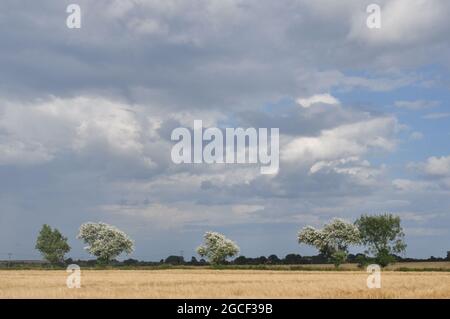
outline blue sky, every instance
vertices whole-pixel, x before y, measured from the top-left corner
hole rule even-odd
[[[134,258],[158,260],[172,254],[194,255],[205,231],[221,231],[238,243],[245,256],[296,253],[304,255],[316,253],[311,247],[297,245],[297,231],[307,225],[320,227],[334,217],[352,221],[362,214],[393,213],[401,216],[408,244],[407,255],[412,257],[445,256],[450,238],[450,43],[448,39],[450,4],[445,0],[377,1],[382,9],[382,28],[369,30],[366,25],[366,6],[373,1],[346,0],[341,1],[173,0],[115,0],[81,1],[82,29],[67,29],[66,22],[68,1],[45,0],[34,3],[6,0],[0,4],[0,207],[0,259],[7,259],[9,251],[17,258],[40,258],[33,246],[41,224],[47,223],[61,230],[70,239],[72,257],[88,257],[76,236],[79,226],[86,221],[101,221],[116,225],[136,240]],[[280,172],[274,176],[262,176],[256,165],[174,165],[170,159],[172,130],[177,127],[192,127],[194,120],[202,120],[204,126],[278,127],[280,131]]]

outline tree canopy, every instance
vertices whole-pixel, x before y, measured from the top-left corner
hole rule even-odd
[[[362,215],[355,223],[359,230],[362,243],[367,246],[367,253],[374,255],[377,263],[384,267],[394,260],[393,254],[398,253],[403,253],[406,249],[407,245],[404,241],[404,233],[400,223],[400,217],[385,213],[386,214],[374,215]]]
[[[197,248],[197,253],[202,257],[207,257],[210,263],[214,265],[221,264],[229,257],[233,257],[239,253],[239,248],[236,243],[231,240],[227,238],[222,234],[215,232],[206,232],[204,236],[204,244]]]
[[[77,238],[81,239],[89,245],[85,249],[91,254],[97,257],[100,262],[107,263],[112,259],[123,253],[129,254],[133,252],[134,248],[134,243],[125,233],[114,226],[103,223],[86,223],[81,226]]]
[[[41,229],[39,233],[35,247],[38,251],[39,250],[43,257],[52,264],[64,262],[64,256],[69,252],[71,248],[67,242],[67,238],[62,235],[58,229],[52,229],[48,224],[44,224]]]
[[[360,234],[357,228],[352,224],[339,219],[333,219],[329,224],[325,225],[323,229],[316,229],[310,225],[304,228],[299,232],[298,237],[299,243],[302,243],[316,247],[321,254],[332,260],[337,267],[346,260],[349,245],[358,244],[360,243]]]

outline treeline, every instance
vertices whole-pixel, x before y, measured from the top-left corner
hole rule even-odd
[[[219,233],[209,231],[204,234],[202,244],[196,250],[201,259],[192,256],[191,261],[186,261],[180,256],[170,256],[159,262],[146,262],[130,258],[122,262],[116,260],[122,254],[131,254],[134,250],[134,241],[125,233],[116,227],[103,223],[86,223],[81,225],[77,238],[83,240],[87,252],[96,257],[96,261],[75,261],[64,258],[71,248],[66,237],[48,225],[43,225],[36,242],[36,248],[49,263],[54,265],[59,264],[76,263],[80,266],[102,265],[149,266],[165,264],[176,265],[224,265],[228,264],[243,265],[286,264],[290,265],[307,264],[333,264],[337,268],[344,263],[357,263],[362,266],[370,264],[377,264],[383,267],[398,261],[422,261],[416,259],[399,257],[405,254],[406,250],[405,235],[401,226],[400,217],[387,213],[376,215],[362,215],[352,223],[339,219],[334,219],[319,229],[309,226],[302,228],[297,235],[297,242],[314,247],[319,251],[317,256],[302,256],[298,254],[289,254],[282,258],[274,255],[251,258],[239,255],[240,249],[236,242]],[[365,247],[364,253],[355,255],[348,253],[351,246]],[[449,253],[446,259],[432,257],[426,261],[449,260]]]
[[[240,256],[232,260],[224,262],[224,265],[246,265],[250,266],[259,265],[303,265],[334,264],[327,257],[323,255],[304,256],[292,253],[280,258],[275,253],[268,256],[252,257]],[[148,261],[131,258],[121,261],[115,259],[110,261],[109,266],[114,267],[151,267],[174,266],[210,266],[211,264],[206,260],[202,258],[198,259],[194,255],[190,259],[186,259],[182,256],[171,255],[166,258],[159,261]],[[450,261],[450,251],[448,251],[446,257],[438,257],[432,256],[428,258],[404,258],[400,256],[394,255],[395,262],[439,262]],[[45,266],[51,264],[47,261],[0,261],[0,268],[15,267],[30,267],[38,265]],[[53,264],[52,266],[59,266],[64,267],[70,264],[76,264],[82,267],[95,267],[103,264],[95,259],[85,260],[69,258],[60,263]],[[347,258],[346,262],[350,264],[357,264],[362,267],[375,261],[372,258],[364,254],[349,254]]]
[[[233,260],[224,262],[225,265],[298,265],[321,264],[334,264],[327,257],[323,255],[303,256],[293,253],[281,258],[274,254],[267,256],[253,257],[239,256]],[[150,266],[171,265],[175,266],[179,265],[186,266],[207,266],[211,264],[203,258],[198,259],[194,256],[187,260],[182,256],[171,255],[166,258],[159,261],[146,261],[130,258],[122,261],[112,260],[110,266]],[[424,259],[416,258],[404,258],[400,256],[394,255],[395,262],[429,262],[450,261],[450,251],[448,251],[446,257],[437,257],[433,256]],[[372,258],[364,254],[349,254],[346,263],[364,265],[373,261]],[[65,260],[67,264],[75,263],[81,266],[96,266],[97,260],[74,260],[70,259]]]

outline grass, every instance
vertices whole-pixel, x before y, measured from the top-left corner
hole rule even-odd
[[[137,266],[133,265],[127,266],[123,265],[117,266],[97,266],[81,267],[86,270],[155,270],[176,269],[185,269],[196,270],[203,269],[246,270],[250,270],[295,271],[357,271],[361,270],[356,263],[350,264],[343,264],[337,269],[331,264],[313,264],[291,265],[273,265],[269,264],[249,265],[236,265],[204,266],[178,265],[162,264],[150,266]],[[435,271],[433,272],[445,271],[450,272],[450,262],[446,261],[442,262],[402,262],[393,264],[383,269],[390,271]],[[66,266],[36,265],[15,265],[11,267],[3,266],[0,270],[8,271],[15,270],[65,270]]]
[[[0,298],[450,298],[450,272],[414,272],[382,271],[382,289],[368,289],[366,285],[367,274],[363,271],[300,271],[272,270],[186,269],[170,269],[166,270],[82,270],[82,289],[67,289],[65,282],[68,274],[62,270],[18,270],[0,271]]]
[[[337,270],[332,264],[315,264],[293,265],[224,265],[215,268],[221,269],[264,270],[277,270],[310,271],[356,271],[361,270],[357,264],[351,263],[353,264],[341,264]],[[384,270],[391,271],[446,271],[450,272],[450,262],[405,262],[401,263],[396,263],[385,268]]]

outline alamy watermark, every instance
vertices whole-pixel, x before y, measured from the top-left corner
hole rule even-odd
[[[367,286],[370,289],[377,289],[381,288],[381,267],[376,264],[372,264],[367,267],[367,273],[369,273],[370,274],[366,280]]]
[[[66,280],[66,284],[69,289],[77,288],[81,288],[81,270],[79,266],[75,264],[71,264],[67,267],[66,272],[70,273]]]
[[[366,24],[369,29],[380,29],[381,27],[381,7],[377,4],[371,4],[367,6],[366,11],[369,14],[366,21]]]
[[[66,26],[70,29],[80,29],[81,27],[81,7],[77,4],[69,4],[66,9],[66,13],[70,13],[69,14],[66,20]]]
[[[173,147],[171,153],[172,161],[177,164],[186,163],[203,164],[201,163],[212,164],[261,164],[260,170],[261,174],[276,174],[279,169],[279,128],[271,128],[269,133],[269,129],[265,128],[225,128],[225,135],[222,130],[216,127],[212,127],[204,129],[202,120],[194,120],[193,133],[193,138],[190,129],[183,127],[175,128],[172,132],[171,137],[172,141],[179,141]]]
[[[373,3],[368,5],[366,9],[366,13],[369,14],[366,20],[366,24],[369,29],[381,29],[381,7],[377,4]],[[81,29],[81,9],[80,5],[76,4],[71,4],[67,6],[66,11],[69,15],[67,17],[66,22],[66,26],[70,29]]]

